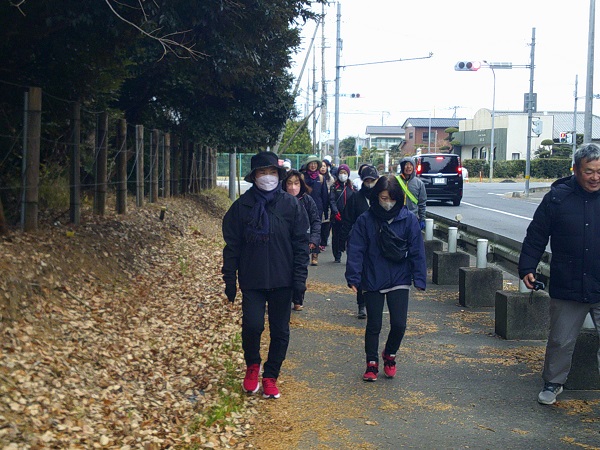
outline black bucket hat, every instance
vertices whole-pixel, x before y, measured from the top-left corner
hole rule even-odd
[[[285,169],[279,166],[278,158],[277,154],[269,151],[260,152],[251,157],[251,170],[244,178],[245,181],[252,183],[254,180],[254,173],[256,169],[270,167],[275,167],[278,171],[279,179],[281,180],[285,177],[286,173]]]

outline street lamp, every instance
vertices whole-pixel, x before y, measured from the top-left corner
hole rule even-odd
[[[512,69],[512,63],[508,62],[490,62],[483,60],[484,65],[482,66],[479,61],[460,61],[455,64],[455,71],[477,71],[480,67],[486,67],[491,69],[493,74],[493,97],[491,121],[491,137],[489,156],[488,154],[489,162],[489,175],[490,183],[493,179],[494,144],[495,132],[495,112],[496,80],[495,69]]]

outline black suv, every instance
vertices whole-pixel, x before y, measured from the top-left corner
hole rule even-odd
[[[424,182],[428,200],[433,200],[452,201],[453,206],[459,206],[463,195],[463,185],[462,168],[459,156],[454,154],[423,154],[416,157],[416,175]]]

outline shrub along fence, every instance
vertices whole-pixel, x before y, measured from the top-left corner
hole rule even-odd
[[[45,121],[41,88],[29,87],[25,93],[22,129],[0,137],[0,233],[8,231],[7,221],[20,217],[21,228],[26,232],[38,230],[39,203],[63,192],[69,199],[69,219],[74,225],[79,225],[82,190],[92,191],[94,200],[93,213],[104,216],[106,209],[106,196],[109,188],[116,192],[116,212],[124,215],[127,211],[127,191],[135,192],[136,206],[141,207],[147,198],[151,204],[162,198],[196,192],[216,187],[217,149],[174,133],[154,129],[148,130],[141,124],[128,124],[125,119],[111,117],[107,111],[86,111],[80,104],[47,95],[49,107],[56,108],[57,102],[62,103],[61,108],[71,110],[62,124],[53,120]],[[21,177],[14,173],[16,164],[21,159]]]
[[[536,178],[559,178],[570,175],[572,161],[568,159],[544,158],[531,159],[530,176]],[[499,178],[516,178],[525,176],[526,160],[511,160],[509,161],[494,161],[494,177]],[[466,160],[462,160],[462,165],[468,170],[470,178],[478,177],[480,173],[483,178],[489,177],[489,165],[486,160],[478,159],[470,159]]]

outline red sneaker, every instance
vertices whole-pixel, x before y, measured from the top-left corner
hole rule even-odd
[[[280,393],[276,385],[276,378],[263,378],[262,384],[263,386],[263,397],[267,399],[269,398],[276,399],[280,397]]]
[[[366,371],[363,376],[363,380],[366,381],[373,382],[377,380],[378,372],[378,363],[374,362],[375,361],[371,361],[367,363],[367,367]]]
[[[259,389],[259,385],[258,378],[260,370],[260,364],[250,364],[247,368],[245,377],[243,381],[242,387],[244,392],[252,394],[256,393]]]
[[[389,355],[385,353],[385,350],[382,354],[382,357],[384,361],[384,372],[386,377],[389,378],[393,378],[396,374],[396,365],[395,356],[397,355]]]

